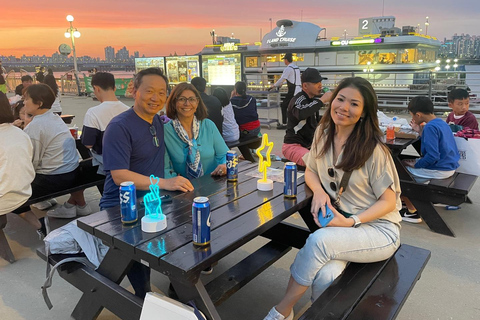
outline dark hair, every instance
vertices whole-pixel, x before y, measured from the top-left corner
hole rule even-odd
[[[33,78],[29,75],[25,75],[21,77],[21,82],[30,81],[34,82],[33,81]]]
[[[426,114],[433,114],[434,112],[434,107],[432,102],[428,97],[424,96],[416,96],[409,102],[408,107],[408,111],[414,114],[418,112],[420,112]]]
[[[56,97],[58,95],[59,89],[55,78],[54,75],[49,73],[44,78],[43,83],[49,86],[53,91]]]
[[[134,82],[134,89],[138,89],[140,86],[142,82],[142,78],[145,76],[150,75],[157,75],[161,77],[165,80],[167,89],[168,89],[168,80],[161,69],[156,67],[151,67],[153,68],[148,68],[140,71],[135,77]]]
[[[206,88],[206,83],[207,83],[205,79],[201,77],[196,77],[191,80],[191,84],[200,92],[205,92]]]
[[[53,76],[53,70],[50,68],[47,70],[48,74],[52,74]]]
[[[321,148],[319,153],[317,153],[317,158],[325,155],[334,144],[335,128],[335,124],[332,119],[331,114],[332,105],[339,92],[345,88],[354,88],[358,90],[363,98],[363,114],[345,143],[343,156],[341,162],[335,167],[347,171],[351,171],[362,167],[372,154],[378,143],[382,145],[384,152],[389,153],[388,149],[381,141],[383,134],[379,127],[377,113],[378,105],[376,93],[370,83],[366,79],[359,77],[350,77],[341,81],[334,92],[330,101],[330,105],[325,112],[319,125],[320,133],[311,150]],[[320,145],[320,141],[323,136],[327,137],[324,146]]]
[[[30,86],[26,88],[25,95],[31,98],[34,104],[40,105],[39,109],[50,109],[54,102],[56,97],[52,89],[48,85],[41,83],[43,84],[35,84]]]
[[[290,64],[293,60],[293,56],[292,53],[286,53],[283,58],[283,60],[287,60]]]
[[[1,69],[0,71],[0,85],[2,85],[6,83],[5,80],[5,79],[1,73]]]
[[[8,99],[4,93],[0,91],[0,124],[7,123],[13,123],[14,121],[14,116],[11,109]]]
[[[17,102],[14,108],[14,120],[20,119],[20,111],[23,107],[24,109],[24,102],[25,101],[21,100]]]
[[[228,96],[226,91],[223,88],[219,87],[214,90],[212,95],[218,98],[224,108],[226,106],[230,103],[230,100]]]
[[[172,119],[176,119],[177,117],[176,103],[181,94],[186,90],[189,90],[193,92],[199,101],[198,104],[197,109],[195,114],[198,120],[206,119],[208,115],[206,107],[200,96],[200,94],[194,85],[183,82],[174,87],[168,98],[166,102],[166,113],[168,118]]]
[[[98,86],[102,89],[106,91],[109,90],[114,90],[115,88],[115,79],[113,74],[106,72],[99,72],[94,74],[91,81],[91,85],[94,86]]]
[[[237,94],[244,98],[247,96],[246,93],[247,87],[245,82],[240,81],[235,84],[235,90]]]
[[[454,89],[449,93],[447,98],[449,103],[455,102],[453,101],[455,100],[463,100],[469,98],[469,94],[467,90],[463,89]]]

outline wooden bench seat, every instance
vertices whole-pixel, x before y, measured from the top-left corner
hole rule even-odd
[[[410,179],[401,179],[401,183],[402,195],[408,197],[415,207],[422,218],[430,228],[435,232],[451,236],[455,235],[440,216],[433,205],[435,203],[439,203],[456,206],[469,201],[468,194],[477,180],[477,176],[457,172],[448,179],[432,179],[427,183],[419,183]]]
[[[431,255],[430,251],[405,244],[402,244],[395,254],[388,260],[368,264],[350,263],[344,271],[298,320],[342,319],[357,320],[364,319],[395,319],[400,311],[413,288],[420,277]]]
[[[96,300],[106,307],[112,312],[123,319],[139,319],[140,317],[143,300],[119,285],[125,275],[114,275],[117,281],[113,281],[103,276],[92,268],[85,265],[79,262],[68,262],[58,267],[58,272],[61,277],[85,294],[94,296]],[[64,259],[77,256],[85,256],[82,254],[66,254],[52,254],[47,257],[44,246],[36,250],[38,256],[53,266]],[[72,312],[72,318],[77,319],[84,319],[84,315],[76,309]]]
[[[259,147],[261,143],[262,139],[261,137],[256,137],[251,139],[242,141],[226,142],[227,146],[231,149],[237,147],[240,151],[245,159],[252,162],[256,162],[256,161],[252,154],[251,149],[254,149]]]

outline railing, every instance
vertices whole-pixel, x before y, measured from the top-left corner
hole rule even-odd
[[[459,88],[469,89],[471,94],[470,105],[470,110],[475,113],[480,113],[480,72],[453,71],[445,72],[434,72],[425,71],[421,72],[321,72],[322,76],[329,78],[321,83],[333,91],[341,80],[348,77],[356,76],[364,78],[370,81],[376,92],[379,100],[379,107],[383,109],[405,109],[411,99],[416,96],[421,95],[429,96],[432,100],[435,106],[437,111],[449,111],[448,106],[447,95],[452,89]],[[280,74],[273,74],[259,73],[257,74],[246,74],[245,76],[248,86],[248,90],[266,90],[279,78]],[[284,95],[287,90],[287,86],[283,85],[280,91]]]

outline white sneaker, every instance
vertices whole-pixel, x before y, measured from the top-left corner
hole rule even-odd
[[[76,206],[76,215],[79,216],[86,216],[92,213],[92,209],[90,207],[88,203],[86,203],[86,205],[84,207]]]
[[[285,318],[284,316],[277,311],[275,307],[273,307],[268,314],[264,319],[265,320],[293,320],[294,314],[293,309],[289,316]]]
[[[57,204],[57,202],[55,198],[52,198],[52,199],[40,202],[32,205],[34,207],[42,211],[52,207],[53,206]]]
[[[76,206],[68,203],[69,202],[66,202],[62,205],[58,205],[55,209],[47,211],[47,215],[48,217],[57,218],[75,218],[76,216]]]

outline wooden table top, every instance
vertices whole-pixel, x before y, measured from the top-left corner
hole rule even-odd
[[[297,199],[291,199],[283,197],[283,183],[274,182],[274,190],[266,192],[258,191],[256,185],[258,179],[245,174],[256,169],[258,165],[240,161],[238,182],[232,183],[226,181],[226,177],[205,176],[192,181],[195,191],[186,193],[174,192],[160,192],[172,196],[172,203],[162,204],[163,213],[167,216],[167,229],[157,233],[146,233],[141,230],[141,219],[145,211],[143,204],[138,205],[139,220],[134,225],[126,226],[121,223],[119,206],[112,208],[78,219],[78,227],[100,238],[112,247],[118,248],[132,259],[148,263],[151,268],[182,281],[196,282],[202,270],[274,226],[309,203],[311,192],[305,185],[303,177],[297,179],[298,191]],[[195,247],[192,242],[192,222],[191,209],[194,197],[205,196],[209,197],[211,210],[211,242],[209,246],[202,248]]]

